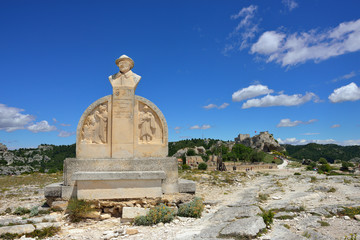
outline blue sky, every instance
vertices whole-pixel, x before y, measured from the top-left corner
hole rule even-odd
[[[96,100],[113,92],[107,77],[119,71],[113,61],[124,53],[135,61],[134,72],[142,77],[137,89],[136,94],[151,100],[161,109],[168,123],[170,141],[176,141],[186,138],[212,138],[232,140],[240,133],[270,132],[282,143],[303,144],[311,142],[351,145],[360,143],[360,2],[356,0],[332,1],[309,1],[289,0],[267,1],[65,1],[1,1],[0,14],[1,37],[0,42],[0,141],[12,149],[22,147],[35,147],[42,143],[57,144],[74,144],[77,124],[84,110]]]

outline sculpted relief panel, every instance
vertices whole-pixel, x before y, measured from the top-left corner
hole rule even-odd
[[[139,102],[138,124],[139,132],[139,143],[142,144],[148,144],[152,143],[161,144],[163,141],[163,132],[162,125],[159,118],[155,112],[147,105],[143,103]]]
[[[100,105],[93,110],[85,119],[83,127],[81,131],[81,142],[85,143],[94,144],[104,144],[108,142],[107,130],[108,128],[108,104],[107,102]]]

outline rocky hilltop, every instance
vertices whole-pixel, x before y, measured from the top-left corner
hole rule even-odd
[[[263,132],[259,132],[261,133],[250,138],[250,134],[240,134],[235,138],[235,142],[241,144],[242,144],[248,147],[266,152],[270,152],[274,150],[280,152],[285,150],[274,138],[272,134],[271,134],[267,131]]]
[[[29,173],[38,171],[43,172],[55,172],[62,169],[63,161],[66,157],[75,157],[75,144],[71,145],[65,145],[59,146],[49,145],[43,144],[38,146],[38,148],[27,148],[29,149],[22,148],[14,150],[8,150],[4,144],[0,144],[0,175],[18,175],[24,173]]]

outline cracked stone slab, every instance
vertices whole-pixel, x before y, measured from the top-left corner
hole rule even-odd
[[[232,221],[236,219],[254,216],[262,212],[261,211],[258,206],[242,206],[240,207],[228,207],[222,208],[217,212],[215,214],[212,218],[212,221],[219,221],[223,222],[223,221],[227,222]]]
[[[266,226],[262,217],[258,216],[248,217],[250,218],[239,219],[230,223],[226,226],[220,231],[220,236],[223,237],[254,237],[262,230],[267,227]]]

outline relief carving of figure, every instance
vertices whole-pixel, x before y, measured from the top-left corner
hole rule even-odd
[[[86,143],[93,143],[100,144],[107,143],[107,127],[108,117],[107,106],[108,105],[104,104],[99,106],[98,110],[95,110],[94,113],[89,115],[86,119],[83,127],[82,134],[82,140]]]
[[[139,113],[139,117],[140,137],[140,141],[141,139],[143,143],[148,143],[152,141],[156,130],[155,118],[153,114],[150,111],[149,107],[147,106],[146,105],[143,109],[143,111]]]
[[[136,87],[141,78],[140,76],[132,72],[131,70],[134,66],[134,61],[126,55],[122,55],[122,56],[118,58],[115,62],[117,66],[118,66],[120,71],[117,73],[113,75],[109,76],[109,80],[113,87],[117,87],[124,86],[133,88],[137,88]]]
[[[105,105],[100,105],[99,107],[99,111],[96,111],[94,115],[98,123],[98,133],[99,139],[101,142],[102,143],[106,143],[107,141],[107,125],[108,117],[107,106]]]

